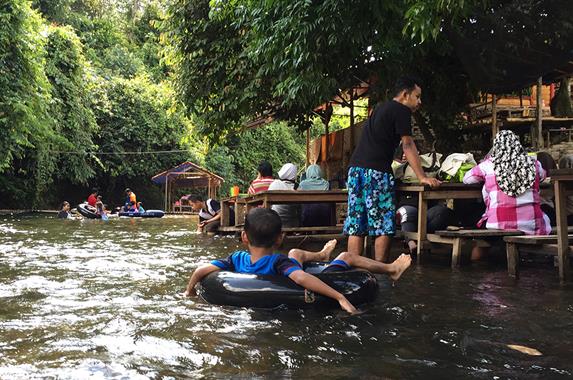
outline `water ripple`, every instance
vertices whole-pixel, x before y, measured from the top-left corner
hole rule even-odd
[[[526,272],[519,285],[506,280],[505,269],[489,270],[470,268],[452,273],[448,266],[420,266],[405,274],[396,286],[380,275],[380,295],[375,303],[362,307],[364,314],[352,317],[339,310],[257,310],[209,305],[198,299],[183,298],[181,294],[193,268],[218,257],[224,257],[240,245],[234,237],[212,238],[195,233],[195,221],[187,218],[164,218],[159,220],[63,221],[54,218],[8,217],[0,221],[0,379],[86,379],[271,378],[528,378],[568,378],[573,372],[572,288],[559,286],[553,267],[536,274],[528,283]],[[540,350],[546,356],[532,357],[507,349],[507,344],[521,344]]]

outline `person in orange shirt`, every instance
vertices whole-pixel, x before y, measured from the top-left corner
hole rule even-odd
[[[132,204],[136,205],[137,203],[136,195],[130,188],[126,188],[125,190],[126,196],[125,205],[124,207],[127,212],[131,207]]]

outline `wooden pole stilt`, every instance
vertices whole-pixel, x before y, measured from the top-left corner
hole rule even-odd
[[[310,164],[310,126],[306,131],[306,166],[307,168]]]
[[[168,187],[169,173],[166,174],[165,186],[164,203],[164,208],[166,212],[169,212],[168,205]]]
[[[536,107],[536,143],[535,145],[539,151],[543,146],[542,123],[542,77],[539,77],[537,81]]]
[[[497,95],[493,93],[492,98],[492,142],[494,139],[498,132],[497,117]]]

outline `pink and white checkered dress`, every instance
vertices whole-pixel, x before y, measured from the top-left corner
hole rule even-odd
[[[481,226],[486,219],[486,229],[515,229],[520,230],[529,235],[548,235],[551,231],[549,218],[541,211],[540,206],[539,183],[545,179],[546,174],[540,163],[536,160],[536,176],[532,187],[516,197],[509,196],[501,191],[496,181],[493,162],[488,158],[465,174],[463,182],[469,184],[485,182],[482,191],[483,197],[486,207],[485,213],[476,225]]]

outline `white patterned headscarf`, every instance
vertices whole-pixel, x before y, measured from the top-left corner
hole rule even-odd
[[[497,183],[502,192],[512,197],[517,197],[532,187],[536,177],[535,159],[527,155],[517,136],[512,132],[508,130],[502,130],[496,136],[493,143],[493,147],[490,153],[494,168]]]

